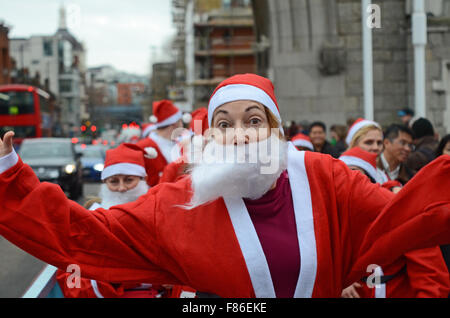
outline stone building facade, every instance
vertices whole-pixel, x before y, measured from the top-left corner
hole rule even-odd
[[[6,24],[0,21],[0,85],[5,84],[10,84],[10,78],[11,66],[9,52],[9,37],[8,39],[9,28]]]
[[[363,75],[361,0],[253,0],[253,8],[257,32],[257,45],[264,47],[264,43],[269,42],[265,54],[261,53],[262,61],[266,58],[268,62],[260,65],[259,74],[269,76],[274,82],[277,96],[283,118],[296,121],[309,120],[322,120],[329,126],[333,124],[345,124],[348,118],[355,118],[363,116]],[[406,107],[414,109],[414,54],[411,42],[411,0],[379,0],[371,2],[379,6],[381,27],[373,29],[373,73],[374,95],[374,118],[383,125],[398,122],[397,111]],[[441,134],[450,132],[450,0],[427,0],[428,24],[428,43],[426,51],[427,107],[427,116],[433,123]]]

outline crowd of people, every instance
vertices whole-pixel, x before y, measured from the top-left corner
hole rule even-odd
[[[366,175],[373,183],[377,183],[397,194],[419,170],[435,159],[443,155],[450,155],[450,133],[440,139],[429,120],[425,118],[415,118],[412,110],[406,109],[399,112],[399,123],[392,123],[383,129],[378,123],[362,119],[355,120],[351,119],[347,122],[349,126],[335,125],[330,128],[331,142],[326,141],[326,125],[321,122],[313,122],[308,129],[302,129],[293,122],[287,130],[295,135],[290,138],[299,150],[319,152],[330,155],[345,162],[350,169],[357,170]],[[421,278],[416,276],[443,277],[441,282],[436,281],[434,286],[445,286],[446,276],[446,270],[450,269],[450,245],[443,245],[440,249],[421,251],[405,254],[404,267],[397,265],[402,271],[391,277],[393,284],[401,284],[397,281],[408,279],[419,283]],[[343,297],[367,297],[381,291],[363,288],[367,285],[357,282],[342,292]],[[434,297],[446,296],[446,289],[431,291],[424,291],[426,287],[420,287],[421,291],[418,295]],[[412,267],[421,262],[427,265],[428,275],[423,272],[415,273]],[[404,289],[399,292],[394,290],[390,292],[390,297],[399,297],[406,296],[408,291]],[[445,269],[442,262],[434,261],[440,258],[442,252],[446,265]],[[403,272],[403,267],[408,268],[408,273]],[[382,293],[386,298],[386,290]],[[297,142],[302,139],[302,144]],[[413,292],[410,297],[414,296]]]
[[[448,297],[450,291],[449,262],[450,224],[450,167],[450,134],[440,139],[427,118],[414,118],[409,109],[399,113],[402,123],[394,123],[384,128],[377,122],[361,118],[348,120],[347,125],[335,125],[330,128],[331,141],[327,139],[327,126],[320,122],[283,125],[272,82],[254,74],[235,75],[222,82],[212,94],[208,107],[195,110],[190,116],[191,121],[184,130],[182,112],[169,100],[154,102],[152,121],[143,127],[141,139],[133,143],[125,143],[107,152],[99,195],[82,206],[67,199],[58,186],[39,181],[31,169],[23,163],[12,148],[13,133],[7,133],[0,144],[0,234],[26,251],[59,268],[58,281],[66,297],[344,297],[350,298],[393,297]],[[256,148],[259,160],[194,161],[196,154],[217,159],[217,154],[231,149],[249,159]],[[82,283],[78,288],[68,288],[66,268],[71,263],[81,267]],[[272,169],[270,173],[262,173],[269,161]],[[374,264],[375,281],[367,269]]]

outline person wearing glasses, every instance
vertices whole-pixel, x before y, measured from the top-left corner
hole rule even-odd
[[[383,170],[390,180],[396,180],[404,185],[413,177],[414,173],[406,164],[409,156],[414,149],[413,140],[414,135],[411,129],[405,126],[397,124],[392,124],[385,131],[383,143],[384,149],[378,159],[377,165],[379,169]]]

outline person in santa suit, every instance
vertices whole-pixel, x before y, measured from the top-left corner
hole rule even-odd
[[[314,147],[312,143],[311,144],[311,140],[308,136],[301,133],[299,133],[293,137],[292,138],[291,140],[293,144],[298,150],[303,151],[314,151]]]
[[[108,209],[113,206],[132,202],[136,200],[141,196],[147,193],[149,187],[146,181],[147,175],[145,171],[144,154],[142,149],[132,144],[121,144],[117,148],[108,150],[106,154],[104,168],[101,175],[102,182],[99,194],[99,201],[90,200],[84,206],[92,211],[98,208]],[[187,286],[178,286],[156,285],[146,283],[140,284],[116,284],[89,279],[81,278],[79,287],[70,289],[66,283],[71,276],[71,274],[59,269],[57,272],[57,280],[65,298],[157,298],[164,297],[179,298],[177,296],[190,294],[195,297],[195,291]]]
[[[450,281],[448,273],[445,266],[445,262],[438,247],[421,250],[410,251],[400,258],[394,263],[389,265],[384,268],[378,267],[376,270],[382,278],[380,279],[383,283],[375,288],[369,288],[369,285],[362,282],[356,282],[343,290],[342,297],[347,298],[373,297],[380,298],[386,298],[437,297],[446,298],[450,290]],[[340,158],[350,169],[359,171],[368,177],[372,183],[380,183],[379,176],[377,172],[377,154],[373,152],[368,152],[358,147],[353,147],[342,154]],[[382,186],[388,187],[385,182]]]
[[[189,160],[188,153],[195,151],[195,146],[200,144],[202,146],[205,138],[209,138],[204,133],[209,129],[208,120],[208,110],[204,106],[193,111],[191,115],[191,120],[189,124],[189,134],[190,138],[186,138],[179,142],[182,154],[182,156],[175,161],[169,164],[164,168],[163,173],[159,181],[160,182],[175,182],[179,178],[186,174],[186,169],[188,168]]]
[[[450,187],[450,179],[441,177],[450,172],[450,158],[443,156],[424,168],[396,195],[372,183],[359,172],[350,170],[343,162],[318,153],[300,151],[282,138],[281,118],[271,81],[254,74],[240,74],[224,80],[212,94],[208,108],[208,119],[212,140],[205,145],[202,160],[194,161],[190,174],[174,183],[161,183],[134,202],[102,210],[89,211],[67,198],[58,186],[39,181],[30,167],[23,163],[12,148],[13,132],[7,132],[0,146],[0,234],[29,253],[59,268],[65,268],[70,264],[79,264],[83,277],[112,282],[140,282],[169,283],[187,285],[199,291],[227,297],[340,297],[343,288],[371,273],[368,265],[376,264],[382,267],[392,263],[408,251],[450,242],[450,192],[434,191],[437,183],[441,188]],[[223,159],[222,155],[232,153],[232,157]]]
[[[153,114],[150,119],[153,124],[154,124],[150,130],[149,136],[137,142],[138,146],[147,151],[151,149],[155,154],[154,158],[147,158],[145,162],[147,175],[148,175],[147,182],[149,186],[153,186],[157,184],[161,176],[166,165],[176,160],[180,157],[180,150],[175,140],[177,136],[174,136],[174,132],[183,127],[183,123],[182,119],[183,115],[181,111],[169,100],[161,100],[153,103]]]

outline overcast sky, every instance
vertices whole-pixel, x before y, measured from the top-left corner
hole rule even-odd
[[[16,1],[8,0],[0,0],[0,20],[4,20],[12,28],[9,34],[9,38],[20,37],[28,37],[32,35],[49,35],[55,33],[59,24],[59,8],[63,3],[66,8],[66,17],[68,28],[85,46],[87,50],[87,67],[109,64],[120,70],[143,75],[149,74],[152,54],[152,46],[156,47],[157,54],[162,57],[161,48],[175,32],[172,23],[170,0],[23,0]]]

